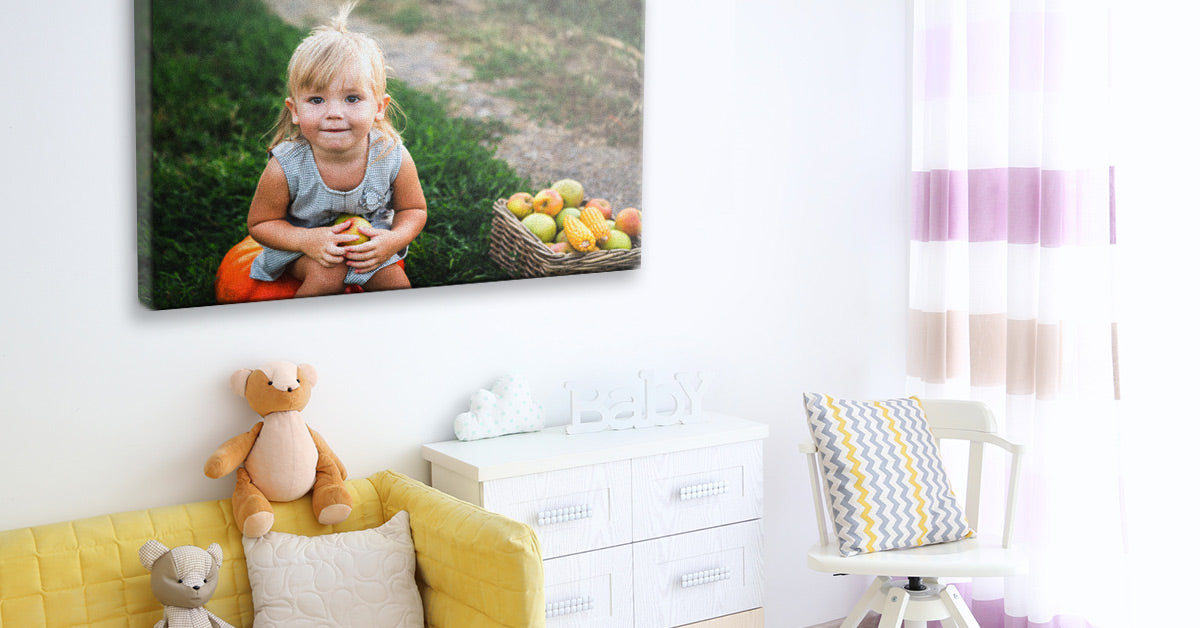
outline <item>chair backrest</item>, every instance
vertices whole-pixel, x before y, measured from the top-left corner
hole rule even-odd
[[[946,440],[961,440],[970,442],[967,464],[967,480],[961,496],[968,523],[973,528],[978,530],[983,461],[983,445],[989,437],[997,435],[997,423],[993,414],[987,406],[979,402],[956,400],[921,400],[932,432],[939,445]]]
[[[1005,547],[1010,545],[1016,506],[1017,485],[1022,448],[1000,436],[995,416],[985,404],[974,401],[956,400],[922,399],[921,403],[929,423],[931,432],[941,447],[943,441],[966,441],[969,445],[967,461],[967,478],[964,486],[955,485],[956,493],[962,501],[966,517],[971,528],[978,531],[984,460],[984,444],[996,445],[1011,454],[1002,540]],[[811,482],[820,538],[823,544],[833,543],[829,530],[829,516],[830,508],[824,486],[815,445],[811,443],[802,443],[799,449],[808,456]]]

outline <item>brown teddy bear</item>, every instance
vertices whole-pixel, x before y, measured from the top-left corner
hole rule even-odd
[[[285,502],[297,499],[312,491],[313,512],[322,525],[334,525],[345,520],[352,510],[352,499],[344,484],[346,468],[320,435],[307,426],[300,412],[307,404],[317,380],[316,370],[311,365],[276,361],[256,370],[240,369],[231,376],[230,383],[234,392],[248,401],[251,408],[263,418],[249,431],[224,442],[207,461],[203,470],[209,478],[220,478],[237,469],[237,480],[232,499],[235,522],[245,537],[261,537],[273,527],[274,515],[270,502]]]
[[[223,552],[217,543],[210,544],[206,550],[190,545],[180,546],[170,549],[157,540],[149,540],[139,549],[139,560],[144,567],[151,572],[151,590],[156,599],[164,605],[163,618],[155,624],[153,628],[234,628],[202,606],[210,600],[217,588],[220,567],[223,561]]]

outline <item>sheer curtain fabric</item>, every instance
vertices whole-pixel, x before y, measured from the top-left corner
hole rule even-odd
[[[1032,571],[1027,577],[975,582],[971,588],[973,610],[984,627],[1122,626],[1120,597],[1105,589],[1105,577],[1120,578],[1123,539],[1118,486],[1115,420],[1118,389],[1113,286],[1116,234],[1109,75],[1110,21],[1106,2],[970,1],[914,0],[912,27],[912,227],[910,253],[909,392],[918,396],[978,399],[992,406],[1009,438],[1028,446],[1016,538],[1031,555]]]

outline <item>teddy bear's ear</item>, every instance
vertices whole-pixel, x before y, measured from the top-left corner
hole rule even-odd
[[[211,543],[206,550],[209,555],[213,558],[215,566],[220,567],[223,561],[223,552],[221,546],[216,543]]]
[[[155,562],[169,551],[165,545],[158,541],[153,539],[146,542],[139,550],[139,559],[142,565],[148,570],[152,570]]]
[[[242,368],[232,374],[230,378],[230,386],[232,391],[237,395],[241,397],[245,397],[247,383],[252,371],[249,369]]]
[[[317,371],[311,364],[300,364],[298,367],[299,372],[305,379],[309,388],[315,387],[317,383]]]

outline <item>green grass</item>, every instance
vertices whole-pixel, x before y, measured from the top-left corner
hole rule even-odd
[[[407,34],[418,32],[429,25],[431,19],[427,12],[422,9],[420,0],[394,0],[385,8],[381,8],[380,3],[376,2],[361,5],[357,8],[365,13],[370,14],[382,23],[397,29]]]
[[[644,49],[644,0],[493,0],[492,4],[497,12],[519,17],[521,21],[531,24],[543,23],[559,29],[573,28],[588,32],[600,33],[617,39],[638,50]]]
[[[140,269],[139,293],[150,308],[167,309],[215,304],[213,280],[224,253],[246,235],[246,213],[267,157],[268,133],[285,96],[285,70],[292,51],[305,33],[279,20],[257,0],[211,0],[201,3],[151,0],[150,106],[145,112],[150,128],[150,164],[139,163],[139,174],[150,173],[145,221],[139,221],[138,244],[148,269]],[[406,265],[414,288],[495,280],[508,278],[486,255],[492,200],[531,185],[493,155],[498,129],[449,116],[443,103],[397,82],[388,89],[407,114],[404,141],[418,166],[429,207],[428,225],[411,247]]]

